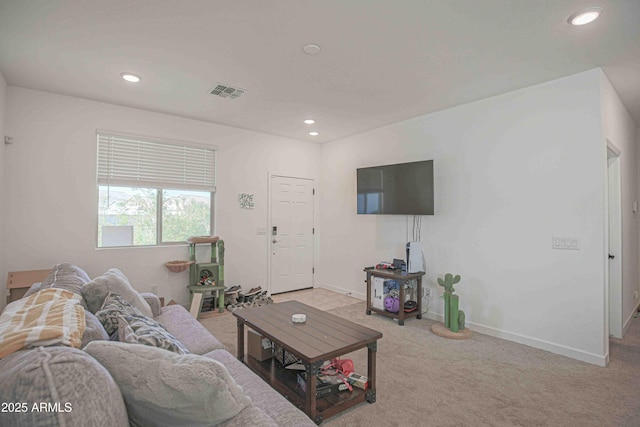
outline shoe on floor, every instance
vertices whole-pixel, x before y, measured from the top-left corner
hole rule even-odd
[[[225,290],[225,294],[228,294],[237,292],[241,290],[241,287],[237,285],[235,285]]]

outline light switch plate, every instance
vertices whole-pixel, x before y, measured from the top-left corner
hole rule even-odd
[[[555,249],[580,250],[580,245],[579,238],[575,237],[565,236],[552,236],[552,248]]]

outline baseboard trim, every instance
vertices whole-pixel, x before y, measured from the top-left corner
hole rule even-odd
[[[471,330],[487,335],[513,342],[553,353],[575,359],[598,366],[604,367],[608,364],[609,358],[608,354],[602,356],[542,340],[518,334],[505,331],[471,322],[466,322]],[[430,319],[438,321],[443,321],[443,315],[429,312],[424,316]]]
[[[466,322],[471,330],[480,333],[513,342],[553,353],[581,361],[598,366],[605,367],[609,362],[609,354],[599,355],[554,343],[513,333],[471,322]],[[366,300],[366,292],[355,292],[342,288],[325,284],[319,284],[318,287],[354,297],[362,300]],[[429,311],[423,314],[423,317],[442,322],[443,320],[443,315]]]
[[[317,287],[329,290],[340,294],[354,297],[362,300],[366,300],[366,292],[355,292],[347,289],[325,284],[319,284],[315,286]]]
[[[626,334],[631,325],[631,321],[638,311],[638,309],[640,306],[640,302],[635,305],[635,307],[630,314],[626,320],[623,326],[622,334],[622,338]]]

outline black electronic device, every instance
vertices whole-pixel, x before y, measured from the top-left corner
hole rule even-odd
[[[420,215],[434,215],[434,177],[433,160],[413,162],[362,168],[357,168],[357,214]]]
[[[417,309],[417,302],[415,301],[413,301],[409,300],[411,301],[406,301],[404,304],[404,311],[407,312],[411,312]]]
[[[393,262],[393,266],[397,269],[402,271],[406,271],[406,262],[402,259],[394,259]]]

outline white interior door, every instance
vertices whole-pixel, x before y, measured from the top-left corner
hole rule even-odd
[[[313,264],[314,218],[313,211],[314,181],[309,179],[275,176],[271,176],[271,204],[270,247],[271,251],[270,264],[270,290],[272,294],[285,292],[313,287]]]
[[[608,263],[609,295],[609,334],[614,337],[618,338],[622,338],[623,334],[623,316],[622,267],[621,263],[622,259],[621,225],[621,176],[620,178],[619,152],[608,148],[608,232],[609,236],[608,249],[609,258]]]

